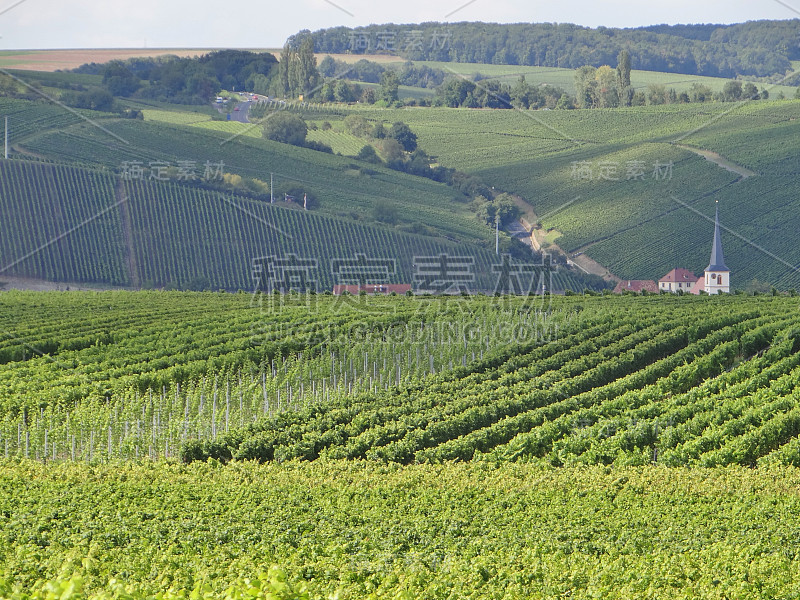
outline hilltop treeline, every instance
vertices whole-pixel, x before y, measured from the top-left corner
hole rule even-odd
[[[755,77],[783,77],[791,68],[791,60],[800,60],[800,47],[797,36],[800,19],[782,21],[761,21],[729,26],[705,25],[661,26],[633,29],[600,28],[594,29],[571,24],[540,24],[430,23],[410,25],[375,25],[354,29],[342,27],[321,30],[312,34],[316,52],[364,54],[397,53],[411,60],[418,60],[578,68],[585,65],[599,66],[612,63],[621,50],[628,50],[635,58],[632,67],[636,69],[731,78],[739,75]],[[310,33],[305,31],[289,39],[290,46]]]
[[[221,89],[238,90],[251,89],[256,82],[273,78],[279,61],[272,54],[233,50],[224,50],[193,58],[180,58],[176,56],[167,56],[152,58],[134,58],[124,61],[115,61],[105,64],[90,63],[80,67],[74,72],[103,75],[103,84],[112,95],[162,100],[186,104],[204,104]]]

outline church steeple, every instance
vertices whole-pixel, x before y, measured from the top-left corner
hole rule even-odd
[[[717,272],[726,272],[730,270],[725,266],[720,234],[719,209],[719,204],[717,201],[716,211],[714,237],[710,263],[705,271],[708,272],[712,271]]]
[[[705,291],[710,294],[730,293],[730,271],[725,264],[724,259],[720,233],[719,208],[719,203],[717,202],[715,221],[714,237],[711,255],[710,264],[705,270]]]

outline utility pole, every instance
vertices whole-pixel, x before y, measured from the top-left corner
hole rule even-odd
[[[270,200],[271,204],[274,203],[273,186],[273,173],[270,173]]]
[[[9,136],[8,129],[8,118],[6,115],[5,120],[5,143],[4,147],[5,149],[4,156],[7,161],[9,153],[8,148],[8,140]]]
[[[496,253],[499,257],[499,227],[500,217],[498,213],[495,218],[496,228]]]

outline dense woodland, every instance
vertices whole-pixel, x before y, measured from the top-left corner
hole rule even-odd
[[[104,85],[112,95],[169,101],[184,104],[204,104],[221,90],[238,90],[251,89],[257,83],[273,74],[278,64],[276,57],[271,54],[234,50],[225,50],[193,58],[179,58],[175,56],[167,56],[152,58],[138,58],[104,64],[91,63],[78,68],[75,72],[102,75]]]
[[[633,69],[722,77],[750,76],[783,78],[791,68],[790,60],[800,60],[799,19],[783,21],[762,21],[730,26],[702,25],[659,26],[634,29],[601,28],[593,29],[571,24],[513,24],[509,25],[477,23],[402,25],[377,25],[354,29],[342,27],[320,30],[312,34],[316,52],[368,54],[397,52],[411,60],[421,60],[576,68],[586,65],[599,66],[613,64],[620,51],[628,50],[633,58]],[[304,31],[289,39],[289,45],[298,44],[309,32]]]

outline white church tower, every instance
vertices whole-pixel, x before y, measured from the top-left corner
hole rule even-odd
[[[717,201],[714,236],[710,264],[705,270],[705,284],[704,288],[707,293],[711,295],[730,292],[730,271],[727,267],[724,262],[723,252],[720,235],[719,208]]]

